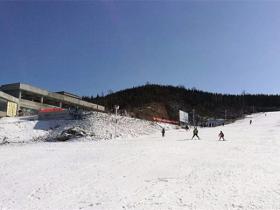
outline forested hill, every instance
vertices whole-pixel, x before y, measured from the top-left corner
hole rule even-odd
[[[182,110],[191,113],[194,108],[196,113],[197,114],[202,117],[208,117],[223,118],[232,119],[242,116],[242,114],[248,114],[253,112],[268,111],[273,111],[280,110],[280,95],[268,95],[260,94],[256,95],[246,94],[235,95],[211,93],[193,89],[187,89],[181,86],[171,86],[148,84],[147,85],[131,88],[112,93],[102,97],[98,96],[84,97],[84,100],[104,105],[108,111],[112,111],[114,106],[115,105],[119,105],[121,110],[126,110],[130,115],[141,118],[150,119],[155,116],[174,120],[178,120],[178,110]]]

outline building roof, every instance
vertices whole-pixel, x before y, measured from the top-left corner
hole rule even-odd
[[[12,102],[18,103],[19,102],[17,98],[5,93],[1,91],[0,92],[0,98],[2,98]]]
[[[105,107],[97,104],[92,103],[85,101],[83,101],[81,97],[74,94],[63,91],[62,91],[58,93],[52,92],[26,84],[22,83],[12,83],[14,84],[10,84],[2,85],[0,88],[3,92],[7,91],[20,90],[27,92],[28,92],[41,96],[46,97],[50,99],[55,101],[59,101],[68,104],[72,104],[76,106],[79,106],[95,110],[105,111]]]
[[[79,96],[72,93],[71,93],[64,91],[58,91],[60,92],[56,92],[56,93],[71,97],[78,99],[82,99],[83,98]]]

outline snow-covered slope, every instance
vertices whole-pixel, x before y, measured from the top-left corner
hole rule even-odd
[[[32,120],[28,120],[20,118],[6,118],[0,119],[0,140],[6,138],[9,142],[13,143],[20,142],[32,142],[38,140],[43,140],[47,137],[49,138],[47,139],[54,138],[62,133],[61,132],[70,128],[78,127],[93,135],[87,139],[96,140],[129,137],[135,137],[150,134],[155,132],[159,130],[160,126],[156,124],[151,122],[127,117],[117,116],[97,112],[93,112],[85,116],[84,120],[52,120],[44,121]]]
[[[127,209],[199,209],[203,210],[246,209],[280,209],[280,112],[275,113],[257,114],[248,117],[233,124],[220,127],[199,129],[199,134],[202,140],[190,140],[193,132],[189,131],[171,129],[166,131],[166,137],[162,138],[159,130],[153,134],[131,139],[123,137],[113,141],[81,141],[59,142],[54,143],[44,142],[33,144],[11,144],[0,146],[0,209],[14,210],[57,209],[65,210],[72,209],[120,210]],[[220,129],[224,132],[226,141],[217,141]],[[253,124],[249,125],[249,119],[253,119]]]
[[[14,118],[10,117],[12,118],[4,118],[0,119],[0,143],[4,138],[8,140],[6,141],[13,142],[18,142],[22,143],[23,142],[32,141],[38,137],[46,135],[49,128],[49,126],[40,129],[36,129],[36,125],[38,124],[38,121],[33,121],[23,120],[20,118]]]

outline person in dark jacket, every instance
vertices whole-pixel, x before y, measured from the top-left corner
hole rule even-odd
[[[165,135],[165,128],[163,126],[162,131],[162,137],[166,136]]]
[[[198,129],[195,127],[193,131],[193,135],[192,140],[195,136],[196,137],[199,139],[201,138],[198,136]]]
[[[223,141],[225,141],[224,136],[224,134],[221,130],[218,136],[219,136],[219,142],[222,138]]]

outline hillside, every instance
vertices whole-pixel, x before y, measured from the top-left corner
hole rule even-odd
[[[255,114],[231,124],[214,128],[199,128],[199,134],[202,140],[191,140],[192,132],[179,129],[171,129],[167,130],[165,139],[161,137],[160,130],[150,135],[145,135],[135,138],[125,137],[127,124],[122,124],[123,129],[121,138],[113,140],[90,141],[86,140],[81,140],[65,142],[43,142],[24,144],[7,144],[0,146],[1,157],[0,170],[0,209],[8,209],[35,210],[39,209],[50,210],[54,209],[67,210],[71,209],[114,210],[132,209],[136,210],[149,209],[172,209],[176,210],[207,209],[226,209],[235,210],[246,209],[250,210],[263,209],[280,209],[280,166],[279,162],[280,150],[279,136],[280,132],[279,126],[280,112],[263,114]],[[24,128],[24,123],[20,123],[22,136],[27,136],[32,126]],[[224,131],[226,141],[219,141],[217,136],[220,130]],[[11,125],[7,124],[0,130],[9,134],[8,129]],[[104,130],[110,127],[103,124]],[[251,126],[249,120],[254,120]],[[145,132],[145,126],[141,128]]]
[[[108,111],[112,111],[115,104],[119,105],[122,110],[126,110],[131,116],[133,116],[145,119],[150,119],[155,116],[174,120],[178,120],[178,110],[182,110],[191,113],[194,108],[198,118],[197,121],[202,120],[203,117],[209,117],[235,119],[241,116],[255,112],[268,111],[274,111],[279,110],[280,104],[280,95],[250,95],[252,94],[235,95],[212,93],[202,91],[194,89],[187,89],[181,86],[176,87],[172,86],[156,85],[149,84],[142,86],[123,90],[109,94],[103,97],[98,96],[96,97],[84,97],[85,100],[104,105]]]

